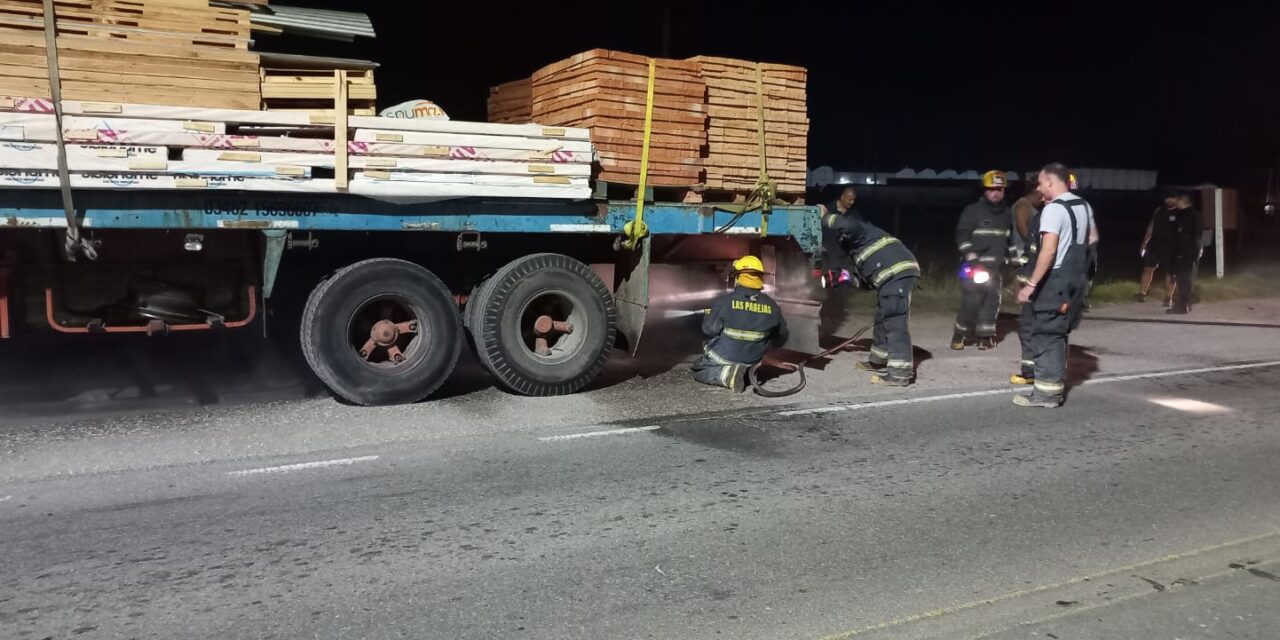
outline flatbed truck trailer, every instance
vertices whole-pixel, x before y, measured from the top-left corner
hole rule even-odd
[[[722,282],[724,262],[749,251],[763,256],[778,285],[807,277],[808,259],[822,247],[818,208],[780,205],[767,212],[734,210],[734,205],[649,203],[642,212],[649,233],[630,248],[620,241],[637,212],[635,200],[458,199],[407,205],[342,194],[309,195],[211,191],[77,190],[73,223],[94,259],[64,251],[69,221],[58,191],[0,189],[0,343],[37,331],[85,335],[127,333],[156,336],[185,331],[261,330],[275,340],[294,336],[310,368],[337,396],[364,406],[412,402],[428,397],[448,378],[468,342],[499,385],[523,395],[558,395],[578,392],[598,375],[615,346],[636,351],[651,301],[650,274],[656,264],[683,264],[694,274],[685,282]],[[813,306],[801,296],[781,299],[783,306],[807,315]]]

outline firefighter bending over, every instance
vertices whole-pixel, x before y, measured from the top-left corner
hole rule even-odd
[[[764,266],[758,257],[747,255],[733,262],[736,285],[733,291],[716,300],[703,321],[702,330],[709,339],[704,346],[704,354],[692,365],[693,378],[700,383],[728,388],[736,392],[746,391],[748,370],[761,361],[766,353],[773,345],[785,342],[788,332],[785,321],[776,302],[762,291],[764,287]]]
[[[909,317],[912,292],[920,275],[920,269],[913,254],[900,241],[874,225],[853,217],[834,214],[824,211],[823,227],[840,231],[840,247],[852,258],[856,278],[863,287],[876,290],[878,294],[872,346],[868,360],[857,364],[858,369],[874,372],[872,383],[893,386],[908,386],[914,378],[912,345],[909,330]]]

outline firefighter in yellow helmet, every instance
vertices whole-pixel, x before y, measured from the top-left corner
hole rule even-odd
[[[1002,285],[1001,270],[1011,256],[1014,246],[1012,239],[1013,219],[1011,210],[1005,202],[1006,174],[1000,171],[989,171],[982,176],[983,195],[963,210],[956,227],[956,242],[961,258],[960,283],[962,295],[951,344],[951,349],[962,350],[971,336],[976,339],[979,349],[989,349],[995,346]]]
[[[785,321],[776,302],[763,292],[765,273],[763,263],[758,257],[747,255],[733,262],[735,286],[733,291],[716,300],[704,318],[702,329],[708,339],[704,346],[704,354],[692,365],[693,378],[700,383],[724,387],[737,392],[745,391],[747,373],[750,367],[760,362],[771,347],[786,340],[788,333]]]

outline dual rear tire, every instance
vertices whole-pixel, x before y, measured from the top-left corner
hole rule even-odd
[[[314,373],[338,396],[357,405],[383,405],[415,402],[437,391],[455,368],[461,351],[464,317],[479,360],[501,386],[515,393],[533,396],[563,395],[579,391],[599,375],[616,339],[616,310],[611,293],[587,265],[560,254],[536,254],[513,260],[474,290],[462,315],[448,287],[427,269],[407,261],[383,258],[362,261],[340,269],[313,289],[304,308],[300,330],[303,354]]]

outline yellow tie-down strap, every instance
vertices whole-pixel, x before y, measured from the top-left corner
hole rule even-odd
[[[648,58],[648,73],[646,93],[646,100],[639,179],[636,195],[636,209],[634,219],[624,225],[624,234],[626,238],[624,245],[628,250],[634,250],[641,240],[648,235],[647,225],[644,221],[644,210],[646,195],[647,175],[652,127],[656,63],[656,59]]]

